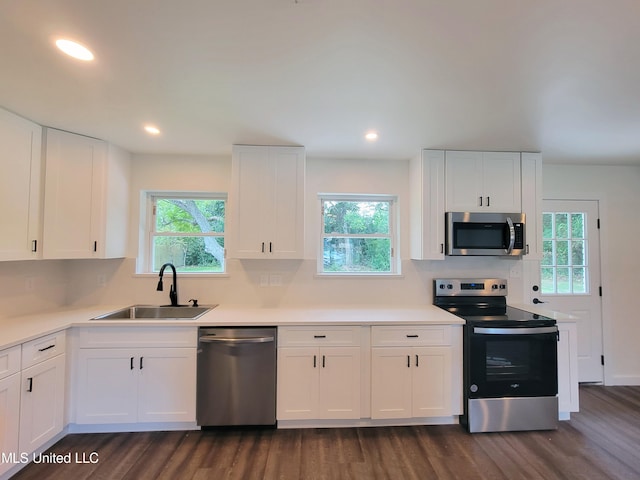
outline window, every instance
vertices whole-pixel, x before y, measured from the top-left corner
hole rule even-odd
[[[541,264],[541,285],[543,294],[588,294],[588,282],[587,247],[585,213],[557,212],[544,212],[543,217],[543,258]]]
[[[173,264],[179,272],[194,273],[223,273],[225,269],[225,260],[224,241],[226,196],[222,195],[170,194],[148,194],[148,240],[146,246],[146,272],[158,272],[163,264],[169,262]]]
[[[398,272],[395,250],[396,238],[395,214],[396,202],[394,197],[386,196],[330,195],[321,195],[321,255],[318,259],[318,272],[323,273],[346,274],[393,274]]]

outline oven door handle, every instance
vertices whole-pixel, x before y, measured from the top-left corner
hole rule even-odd
[[[541,327],[521,328],[517,327],[511,328],[483,327],[473,327],[473,333],[479,334],[496,335],[523,335],[544,334],[553,333],[558,334],[558,329],[556,325],[552,327]]]

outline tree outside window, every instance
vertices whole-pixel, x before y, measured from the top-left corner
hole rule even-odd
[[[322,215],[322,261],[318,263],[320,273],[371,274],[395,273],[394,246],[393,198],[385,197],[355,197],[343,198],[331,196],[321,197]]]
[[[152,228],[150,234],[150,270],[155,273],[167,262],[173,263],[178,271],[196,273],[221,273],[225,272],[224,243],[225,201],[223,197],[153,195],[151,199],[152,215]]]

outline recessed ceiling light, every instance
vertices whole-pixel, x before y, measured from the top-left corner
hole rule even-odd
[[[152,125],[145,125],[144,128],[145,131],[151,135],[158,135],[160,134],[160,130],[156,127]]]
[[[58,48],[66,54],[74,58],[84,61],[90,61],[94,59],[94,56],[92,52],[81,44],[65,39],[58,39],[55,43]]]
[[[365,136],[366,140],[371,141],[376,141],[378,138],[378,133],[373,131],[371,131],[365,134]]]

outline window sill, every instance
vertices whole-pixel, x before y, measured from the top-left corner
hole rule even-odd
[[[180,278],[227,278],[231,276],[226,272],[222,273],[204,272],[200,273],[190,272],[177,272],[177,276]],[[137,272],[132,275],[137,278],[158,278],[159,273],[150,273],[146,272],[138,273]],[[163,278],[171,278],[173,272],[169,271],[165,271]]]
[[[386,279],[405,278],[401,273],[337,273],[327,273],[317,272],[315,275],[316,278],[345,278],[352,279],[356,278],[361,279]]]

